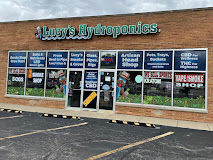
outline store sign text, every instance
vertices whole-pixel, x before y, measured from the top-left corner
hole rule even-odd
[[[113,36],[111,37],[116,38],[120,35],[128,35],[126,34],[133,35],[138,35],[145,34],[143,35],[150,34],[155,34],[161,30],[157,28],[157,24],[153,23],[154,24],[143,24],[139,21],[137,25],[133,25],[113,26],[103,26],[100,24],[96,24],[98,25],[94,27],[92,26],[90,27],[86,24],[80,24],[77,32],[76,28],[69,25],[65,28],[48,28],[47,26],[43,26],[43,28],[38,26],[37,29],[36,33],[36,37],[41,39],[42,40],[52,40],[71,39],[91,39],[93,35],[100,36],[108,35],[109,36]]]

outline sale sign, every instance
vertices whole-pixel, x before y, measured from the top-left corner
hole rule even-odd
[[[177,73],[179,74],[175,74],[175,82],[186,83],[204,83],[204,75],[202,74],[181,74]]]

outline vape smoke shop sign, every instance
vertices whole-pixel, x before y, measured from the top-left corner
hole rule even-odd
[[[151,34],[155,34],[161,31],[158,29],[157,24],[153,23],[154,24],[143,24],[139,21],[137,25],[133,25],[113,26],[102,26],[101,24],[97,24],[94,28],[94,26],[89,27],[87,24],[83,24],[79,25],[78,30],[70,25],[67,26],[69,27],[61,28],[49,28],[46,26],[40,27],[39,25],[36,29],[36,34],[35,32],[36,37],[42,40],[53,40],[72,39],[91,39],[93,35],[98,36],[104,36],[106,35],[114,37],[112,38],[116,38],[120,35],[139,35],[143,34],[144,35]]]

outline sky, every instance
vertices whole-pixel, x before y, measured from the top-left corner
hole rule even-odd
[[[13,21],[33,20],[40,19],[62,18],[69,17],[91,16],[119,14],[136,13],[148,12],[159,11],[176,10],[181,9],[202,8],[207,7],[213,7],[213,0],[0,0],[0,22]]]

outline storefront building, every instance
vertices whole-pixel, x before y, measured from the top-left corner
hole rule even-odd
[[[213,61],[212,51],[213,43],[212,25],[213,23],[213,8],[202,8],[204,9],[183,10],[159,12],[118,15],[39,20],[0,23],[1,36],[0,67],[1,74],[0,93],[0,102],[5,103],[10,103],[34,106],[38,106],[82,111],[86,110],[100,112],[117,113],[144,116],[159,117],[182,120],[186,120],[204,122],[213,122],[213,108],[211,79],[213,75],[211,68]]]

